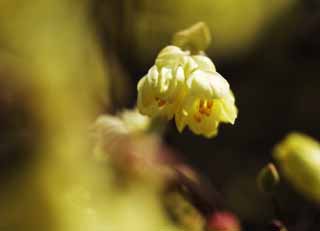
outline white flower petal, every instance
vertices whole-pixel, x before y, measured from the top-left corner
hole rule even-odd
[[[202,70],[203,71],[216,72],[216,70],[215,66],[211,60],[211,59],[206,56],[202,55],[194,55],[196,56],[192,56],[192,59],[197,63],[198,67],[198,69]]]
[[[229,91],[229,85],[227,81],[219,74],[216,72],[210,72],[199,70],[193,72],[187,81],[187,84],[190,94],[193,95],[210,99],[211,98],[217,98],[225,96]]]

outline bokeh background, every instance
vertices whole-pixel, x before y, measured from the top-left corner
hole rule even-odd
[[[215,63],[218,71],[228,80],[235,95],[240,114],[235,125],[222,125],[216,139],[206,139],[195,135],[188,131],[178,134],[172,122],[165,134],[165,142],[189,164],[199,171],[222,196],[225,208],[237,214],[243,223],[245,230],[258,230],[274,216],[269,199],[258,193],[255,178],[260,169],[272,159],[272,147],[290,131],[301,131],[320,139],[320,121],[320,83],[319,79],[320,25],[320,3],[316,0],[200,0],[153,1],[149,0],[78,0],[41,1],[1,0],[0,5],[0,157],[0,188],[2,200],[0,214],[0,225],[17,225],[19,231],[23,226],[38,227],[37,217],[42,217],[41,222],[45,228],[51,215],[38,211],[50,211],[45,199],[41,198],[43,188],[49,187],[47,178],[34,181],[33,169],[39,169],[33,163],[42,158],[39,146],[56,147],[54,143],[78,135],[75,131],[60,135],[45,132],[67,127],[72,130],[73,126],[83,129],[83,121],[92,121],[100,113],[115,113],[125,108],[132,108],[136,104],[136,82],[148,71],[160,49],[169,44],[174,33],[199,21],[204,21],[209,25],[213,40],[206,53]],[[303,216],[307,202],[300,203],[295,194],[293,199],[283,200],[288,213],[295,219]],[[37,213],[28,213],[31,217],[21,224],[20,219],[28,208],[36,206]],[[82,151],[80,147],[71,142],[69,149]],[[64,172],[64,163],[55,170]],[[49,137],[53,144],[42,141]],[[69,145],[58,147],[49,150],[63,149]],[[22,199],[18,195],[27,193]],[[291,198],[286,193],[283,198]],[[37,194],[37,200],[32,199]],[[43,173],[39,170],[35,174]]]

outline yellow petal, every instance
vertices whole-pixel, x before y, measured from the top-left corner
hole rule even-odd
[[[215,116],[216,119],[222,122],[234,124],[235,120],[237,117],[238,111],[236,106],[235,103],[234,97],[231,91],[230,92],[227,96],[226,96],[223,98],[217,99],[213,101],[213,105],[212,112]]]
[[[219,98],[224,96],[228,94],[229,92],[229,85],[227,81],[219,74],[216,72],[209,72],[200,70],[196,70],[191,74],[186,83],[189,90],[189,94],[194,96],[206,98],[210,99],[211,98]]]
[[[160,52],[155,62],[155,64],[158,68],[167,67],[177,67],[177,66],[182,64],[183,62],[183,57],[187,55],[189,53],[182,51],[179,47],[173,46],[167,46],[161,51]]]
[[[184,129],[186,125],[185,120],[184,122],[184,117],[182,113],[177,113],[175,116],[175,120],[176,126],[179,132],[181,133]]]
[[[194,55],[196,56],[192,56],[192,59],[197,63],[198,67],[198,69],[203,70],[201,71],[216,72],[216,70],[215,66],[211,60],[211,59],[203,55]]]

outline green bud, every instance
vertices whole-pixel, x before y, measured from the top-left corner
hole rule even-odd
[[[211,42],[211,36],[209,28],[204,22],[199,22],[186,29],[176,33],[173,37],[172,41],[173,45],[180,47],[183,49],[191,51],[191,53],[196,54],[202,51],[206,50]]]
[[[268,193],[273,192],[278,184],[280,180],[280,178],[277,170],[274,164],[270,163],[261,169],[258,175],[257,180],[258,187],[261,192]]]
[[[287,136],[282,142],[275,147],[273,157],[277,162],[284,176],[290,184],[291,183],[296,190],[304,195],[308,198],[317,202],[320,202],[320,144],[315,140],[308,136],[302,134],[296,133],[292,133]]]

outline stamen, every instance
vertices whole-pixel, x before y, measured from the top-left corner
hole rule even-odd
[[[162,99],[159,99],[158,104],[159,107],[161,107],[165,105],[166,103],[166,101]]]
[[[202,118],[203,115],[210,116],[211,112],[211,109],[213,105],[213,101],[211,100],[205,100],[201,99],[199,103],[199,106],[198,113],[194,116],[196,121],[199,122],[201,122]]]
[[[156,96],[155,99],[157,102],[159,107],[160,107],[164,106],[167,102],[167,101],[160,98],[161,97]]]
[[[202,98],[199,103],[199,110],[198,111],[202,114],[204,114],[205,110],[205,102]]]
[[[199,110],[199,111],[201,114],[205,114],[206,112],[206,108],[205,107],[201,107]]]
[[[200,102],[199,107],[200,109],[204,107],[204,102],[205,104],[204,100],[201,99]]]

